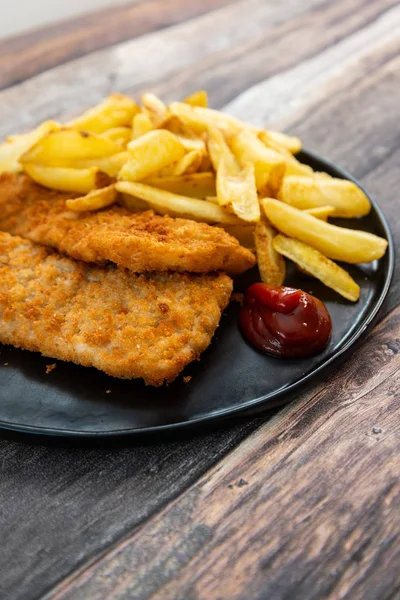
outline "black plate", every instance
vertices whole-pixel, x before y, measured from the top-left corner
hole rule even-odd
[[[46,365],[53,361],[38,354],[0,345],[0,427],[4,434],[24,434],[43,441],[50,437],[107,442],[113,439],[135,438],[150,434],[175,433],[196,426],[207,427],[212,423],[248,412],[259,412],[289,401],[304,384],[315,383],[321,374],[326,375],[373,321],[389,288],[394,262],[393,242],[387,222],[375,202],[371,199],[373,207],[369,216],[359,220],[340,220],[340,224],[369,231],[389,239],[389,248],[384,258],[369,264],[353,266],[347,268],[362,288],[359,302],[354,304],[345,300],[318,282],[300,274],[294,267],[288,272],[287,283],[311,292],[324,301],[332,317],[333,331],[331,342],[325,351],[315,357],[285,361],[262,355],[247,344],[242,337],[238,327],[238,304],[232,302],[224,313],[212,343],[199,362],[189,365],[173,384],[157,389],[145,386],[141,381],[125,381],[112,378],[96,370],[57,361],[57,369],[46,376]],[[319,171],[325,171],[334,176],[356,181],[343,170],[308,152],[301,152],[298,158]],[[251,283],[260,279],[256,268],[235,281],[237,291],[242,291]],[[183,375],[192,377],[189,383],[183,382]]]

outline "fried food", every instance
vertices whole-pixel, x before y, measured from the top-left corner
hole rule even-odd
[[[157,273],[139,275],[111,266],[101,268],[63,257],[48,249],[7,233],[0,233],[0,341],[24,349],[41,352],[45,356],[73,362],[88,367],[93,366],[112,376],[129,379],[142,377],[146,384],[158,386],[173,380],[186,365],[199,357],[209,344],[220,319],[221,313],[228,303],[232,287],[232,280],[225,274],[194,275],[173,273]]]
[[[150,210],[136,215],[123,207],[114,207],[98,212],[74,213],[66,209],[65,202],[71,195],[48,190],[37,185],[24,175],[3,174],[0,178],[0,230],[8,232],[54,248],[79,260],[103,264],[110,261],[136,272],[150,271],[209,272],[220,269],[230,274],[240,273],[252,267],[256,262],[252,252],[240,246],[237,240],[219,228],[185,219],[176,219],[155,215]]]

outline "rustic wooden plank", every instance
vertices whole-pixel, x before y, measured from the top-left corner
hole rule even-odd
[[[332,598],[373,600],[389,598],[400,585],[400,534],[399,527],[400,501],[399,419],[400,411],[400,308],[397,308],[368,338],[360,350],[336,375],[328,387],[324,383],[281,412],[254,433],[180,497],[141,528],[128,536],[109,552],[58,586],[46,599],[93,598],[168,599],[185,598],[207,599],[290,598],[303,599]]]
[[[35,600],[90,556],[105,549],[148,518],[195,480],[254,429],[261,420],[253,419],[220,432],[196,437],[191,440],[120,449],[88,449],[30,446],[4,440],[0,441],[0,564],[0,598]]]
[[[38,29],[34,31],[0,41],[0,89],[13,85],[38,73],[72,59],[123,41],[182,22],[217,9],[233,2],[235,0],[204,0],[200,2],[187,2],[183,0],[148,0],[110,8],[96,13],[82,16]]]
[[[216,108],[222,107],[242,93],[260,82],[266,81],[278,74],[280,79],[282,73],[307,60],[318,55],[332,45],[336,45],[359,30],[371,24],[393,5],[393,0],[383,0],[371,3],[367,0],[339,0],[314,7],[275,26],[267,35],[263,32],[235,45],[227,50],[222,50],[191,65],[152,85],[152,89],[162,97],[174,99],[184,96],[192,81],[196,81],[197,86],[208,90],[211,105]],[[264,105],[268,100],[268,96],[256,100]],[[268,122],[270,104],[265,114]],[[297,91],[292,88],[292,100]],[[276,106],[271,107],[276,110]]]
[[[17,86],[2,91],[0,95],[0,138],[23,128],[28,128],[45,119],[69,116],[103,99],[108,93],[116,91],[129,92],[146,90],[160,78],[164,79],[179,70],[195,64],[199,60],[257,35],[265,35],[276,25],[322,3],[325,0],[307,0],[301,3],[296,0],[287,0],[277,3],[267,3],[263,0],[241,0],[232,5],[190,21],[89,55],[36,76]],[[187,91],[193,91],[198,84],[193,78],[188,84]]]

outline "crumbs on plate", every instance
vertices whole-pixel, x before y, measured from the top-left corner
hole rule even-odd
[[[52,371],[56,369],[57,365],[58,364],[54,363],[52,364],[46,365],[46,374],[48,374],[52,372]]]

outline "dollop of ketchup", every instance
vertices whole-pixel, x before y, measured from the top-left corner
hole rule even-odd
[[[328,343],[331,334],[332,326],[331,318],[325,306],[320,300],[301,290],[284,286],[272,287],[262,283],[255,283],[249,287],[245,294],[240,314],[240,325],[244,335],[254,346],[266,353],[281,357],[303,357],[312,355],[324,349]]]

